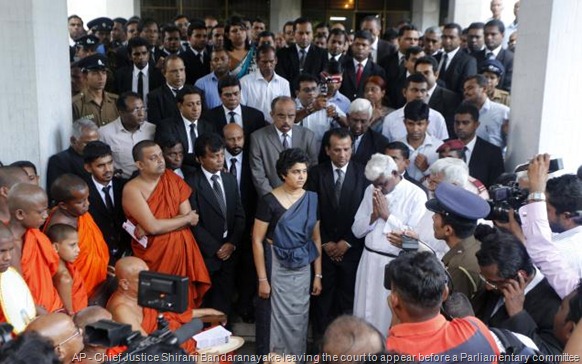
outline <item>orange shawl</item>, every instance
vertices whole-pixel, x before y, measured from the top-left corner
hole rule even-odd
[[[109,260],[109,252],[108,247],[99,228],[94,221],[91,215],[88,212],[78,217],[78,226],[79,244],[80,252],[78,257],[73,264],[82,278],[83,278],[86,291],[89,297],[93,294],[98,285],[106,280],[107,276],[107,268]]]
[[[190,229],[186,227],[175,231],[156,236],[148,235],[148,246],[144,248],[134,240],[132,244],[134,255],[144,260],[152,271],[181,276],[186,276],[190,279],[189,292],[189,311],[200,306],[204,295],[210,287],[210,278],[198,246]],[[179,207],[181,203],[189,198],[191,193],[190,187],[177,175],[173,171],[166,169],[147,202],[152,213],[157,219],[169,219],[179,215]]]
[[[83,280],[79,273],[74,264],[66,262],[65,265],[71,276],[73,280],[72,290],[72,294],[73,312],[76,313],[88,306],[88,297],[87,292],[85,288]]]
[[[183,314],[179,315],[167,312],[163,314],[168,323],[170,331],[175,331],[181,327],[184,324],[192,320],[192,310],[188,310]],[[143,315],[142,328],[149,334],[157,330],[157,317],[158,313],[156,310],[149,308],[143,308]],[[188,353],[194,353],[197,345],[193,339],[189,339],[180,346]]]
[[[44,307],[49,313],[63,308],[63,303],[53,283],[52,277],[56,274],[59,263],[59,257],[48,238],[39,229],[28,229],[23,237],[23,242],[21,263],[22,275],[30,290],[34,300],[35,304]]]

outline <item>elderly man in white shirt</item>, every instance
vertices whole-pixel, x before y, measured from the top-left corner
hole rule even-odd
[[[390,291],[385,289],[383,285],[383,274],[385,266],[402,251],[387,240],[387,234],[393,231],[402,231],[416,228],[425,211],[426,194],[410,182],[402,178],[394,161],[390,156],[377,153],[372,156],[365,168],[365,175],[372,183],[366,190],[361,204],[355,216],[352,231],[357,238],[365,237],[365,246],[358,268],[356,280],[354,308],[354,315],[364,319],[371,323],[382,333],[386,333],[391,321],[391,312],[386,306],[386,301]]]

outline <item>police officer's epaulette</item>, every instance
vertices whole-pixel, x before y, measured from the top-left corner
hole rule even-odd
[[[74,96],[73,95],[72,101],[73,103],[79,100],[84,97],[84,93],[83,92],[79,92],[79,93]]]

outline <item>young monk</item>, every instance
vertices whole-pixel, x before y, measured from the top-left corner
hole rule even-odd
[[[22,168],[13,166],[4,166],[0,168],[0,221],[8,224],[10,217],[10,213],[8,207],[7,198],[8,192],[12,186],[18,183],[28,183],[28,179],[26,174]]]
[[[58,271],[53,278],[53,282],[63,302],[65,309],[70,316],[88,306],[88,302],[87,294],[82,278],[73,264],[78,257],[80,252],[79,245],[79,240],[77,232],[72,226],[63,224],[54,224],[45,232],[52,243],[60,258]]]
[[[8,194],[8,205],[11,216],[9,227],[15,238],[16,247],[12,256],[12,266],[19,270],[30,290],[37,308],[41,311],[53,312],[63,308],[63,303],[53,283],[53,277],[57,272],[59,264],[59,258],[50,241],[38,228],[46,221],[48,213],[48,198],[43,189],[35,185],[21,183],[12,187]]]
[[[89,204],[88,200],[89,190],[84,180],[74,174],[64,174],[57,178],[51,187],[50,193],[57,206],[51,212],[45,227],[45,231],[55,224],[65,224],[74,227],[78,232],[80,253],[74,264],[83,280],[88,297],[92,296],[99,285],[106,280],[109,258],[109,250],[101,232],[88,211]]]

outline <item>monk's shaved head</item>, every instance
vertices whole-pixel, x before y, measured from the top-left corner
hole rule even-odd
[[[144,140],[139,142],[133,147],[132,152],[132,156],[135,162],[144,160],[143,159],[143,150],[147,148],[158,146],[159,146],[157,143],[151,140]]]
[[[349,354],[349,356],[357,357],[366,354],[375,354],[384,351],[384,338],[381,333],[366,321],[356,317],[347,315],[339,317],[330,324],[326,330],[323,337],[322,348],[323,352],[330,355],[337,355],[338,357],[343,354]],[[346,364],[352,361],[339,360],[335,362]]]
[[[68,363],[72,361],[73,357],[83,349],[83,337],[79,330],[75,325],[72,318],[63,313],[49,313],[49,314],[38,317],[27,326],[25,332],[35,332],[53,341],[56,353],[62,363]]]
[[[10,266],[12,265],[13,253],[15,246],[15,238],[10,230],[4,223],[0,222],[0,273],[2,273],[9,269]]]
[[[4,223],[0,222],[0,244],[1,244],[6,241],[14,241],[15,238],[12,232]]]
[[[26,183],[18,183],[11,188],[8,194],[8,206],[11,213],[12,213],[19,209],[25,210],[27,211],[32,205],[37,203],[46,201],[48,199],[45,191],[39,186]]]
[[[4,187],[8,189],[19,183],[28,183],[29,181],[28,176],[22,168],[14,166],[5,166],[0,168],[0,187]]]
[[[138,276],[140,272],[145,270],[149,270],[148,266],[142,259],[132,256],[128,257],[125,257],[117,261],[115,268],[115,274],[119,280],[124,279],[130,280],[134,279]]]
[[[66,202],[74,199],[73,192],[89,188],[86,183],[81,177],[73,174],[63,174],[54,181],[50,188],[50,192],[51,196],[56,203],[62,202]]]
[[[88,306],[74,315],[73,320],[77,327],[84,329],[87,325],[92,324],[98,321],[103,320],[112,320],[112,314],[104,308],[100,306]]]

